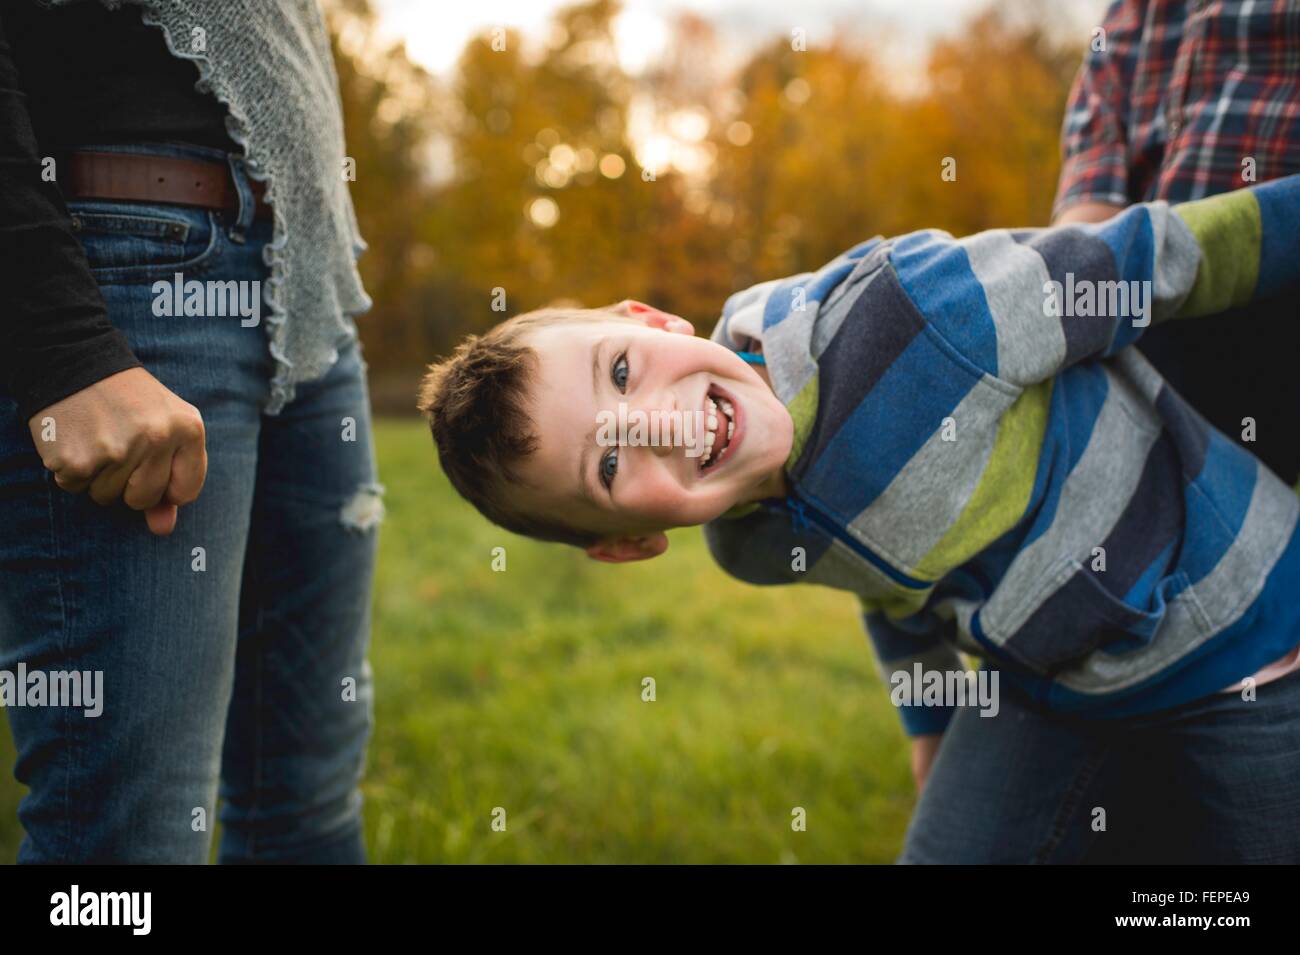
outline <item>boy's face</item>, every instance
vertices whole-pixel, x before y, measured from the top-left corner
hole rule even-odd
[[[517,500],[522,506],[564,516],[566,523],[602,534],[603,541],[587,551],[592,557],[616,562],[655,556],[668,546],[663,529],[707,523],[737,504],[784,493],[783,467],[793,442],[793,420],[761,375],[729,349],[698,336],[686,320],[631,302],[628,318],[555,324],[532,331],[527,342],[537,352],[539,369],[528,394],[539,448],[523,462],[521,476],[531,487],[518,489]],[[712,431],[713,450],[706,454],[705,430]],[[710,412],[717,423],[709,429]],[[625,426],[619,435],[620,413]]]

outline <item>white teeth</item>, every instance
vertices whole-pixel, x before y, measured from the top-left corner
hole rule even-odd
[[[720,396],[716,399],[706,395],[706,429],[704,435],[705,450],[700,459],[700,467],[704,469],[714,458],[713,453],[714,447],[717,442],[717,430],[720,423],[720,416],[726,419],[727,429],[727,441],[731,439],[734,434],[734,410],[731,402]]]
[[[727,435],[728,441],[734,435],[734,410],[731,402],[724,398],[720,398],[718,402],[727,420]]]

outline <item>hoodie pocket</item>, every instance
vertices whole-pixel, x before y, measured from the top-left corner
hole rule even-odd
[[[1008,657],[1038,674],[1049,675],[1066,668],[1095,651],[1118,655],[1144,648],[1152,642],[1168,614],[1170,602],[1184,592],[1199,612],[1185,572],[1180,571],[1160,579],[1143,605],[1138,607],[1108,590],[1098,575],[1073,558],[1062,558],[1046,574],[1029,605],[1036,607],[1000,648]],[[1203,613],[1196,613],[1196,619],[1204,620]]]

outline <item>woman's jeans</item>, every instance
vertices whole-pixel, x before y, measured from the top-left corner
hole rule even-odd
[[[1217,694],[1157,713],[1108,723],[1043,715],[1032,705],[1003,691],[997,716],[983,718],[975,707],[959,707],[947,729],[914,813],[899,863],[1300,863],[1300,671],[1255,688],[1254,701],[1237,694]]]
[[[210,857],[219,794],[222,862],[365,862],[359,788],[372,721],[372,681],[368,663],[369,605],[380,505],[363,362],[355,338],[339,342],[340,358],[326,375],[302,386],[279,415],[262,415],[273,371],[263,315],[166,315],[155,282],[238,282],[248,303],[270,276],[261,256],[272,226],[253,220],[251,193],[238,158],[210,150],[153,145],[151,151],[231,161],[244,202],[238,216],[180,205],[79,201],[68,204],[110,314],[149,373],[202,412],[209,468],[199,500],[180,508],[176,530],[167,538],[148,532],[143,513],[65,493],[52,482],[10,397],[0,393],[0,671],[80,671],[85,686],[102,677],[100,713],[93,706],[25,705],[6,709],[17,751],[16,778],[29,788],[18,810],[25,833],[19,862],[205,863]]]

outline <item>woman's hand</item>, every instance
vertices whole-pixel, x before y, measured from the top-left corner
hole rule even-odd
[[[73,494],[88,491],[92,499],[105,506],[121,498],[132,509],[144,511],[150,532],[165,537],[176,527],[177,507],[196,499],[204,483],[207,465],[204,426],[198,410],[171,392],[143,368],[133,368],[109,376],[36,413],[28,422],[33,441],[45,467],[52,472],[59,487]]]

